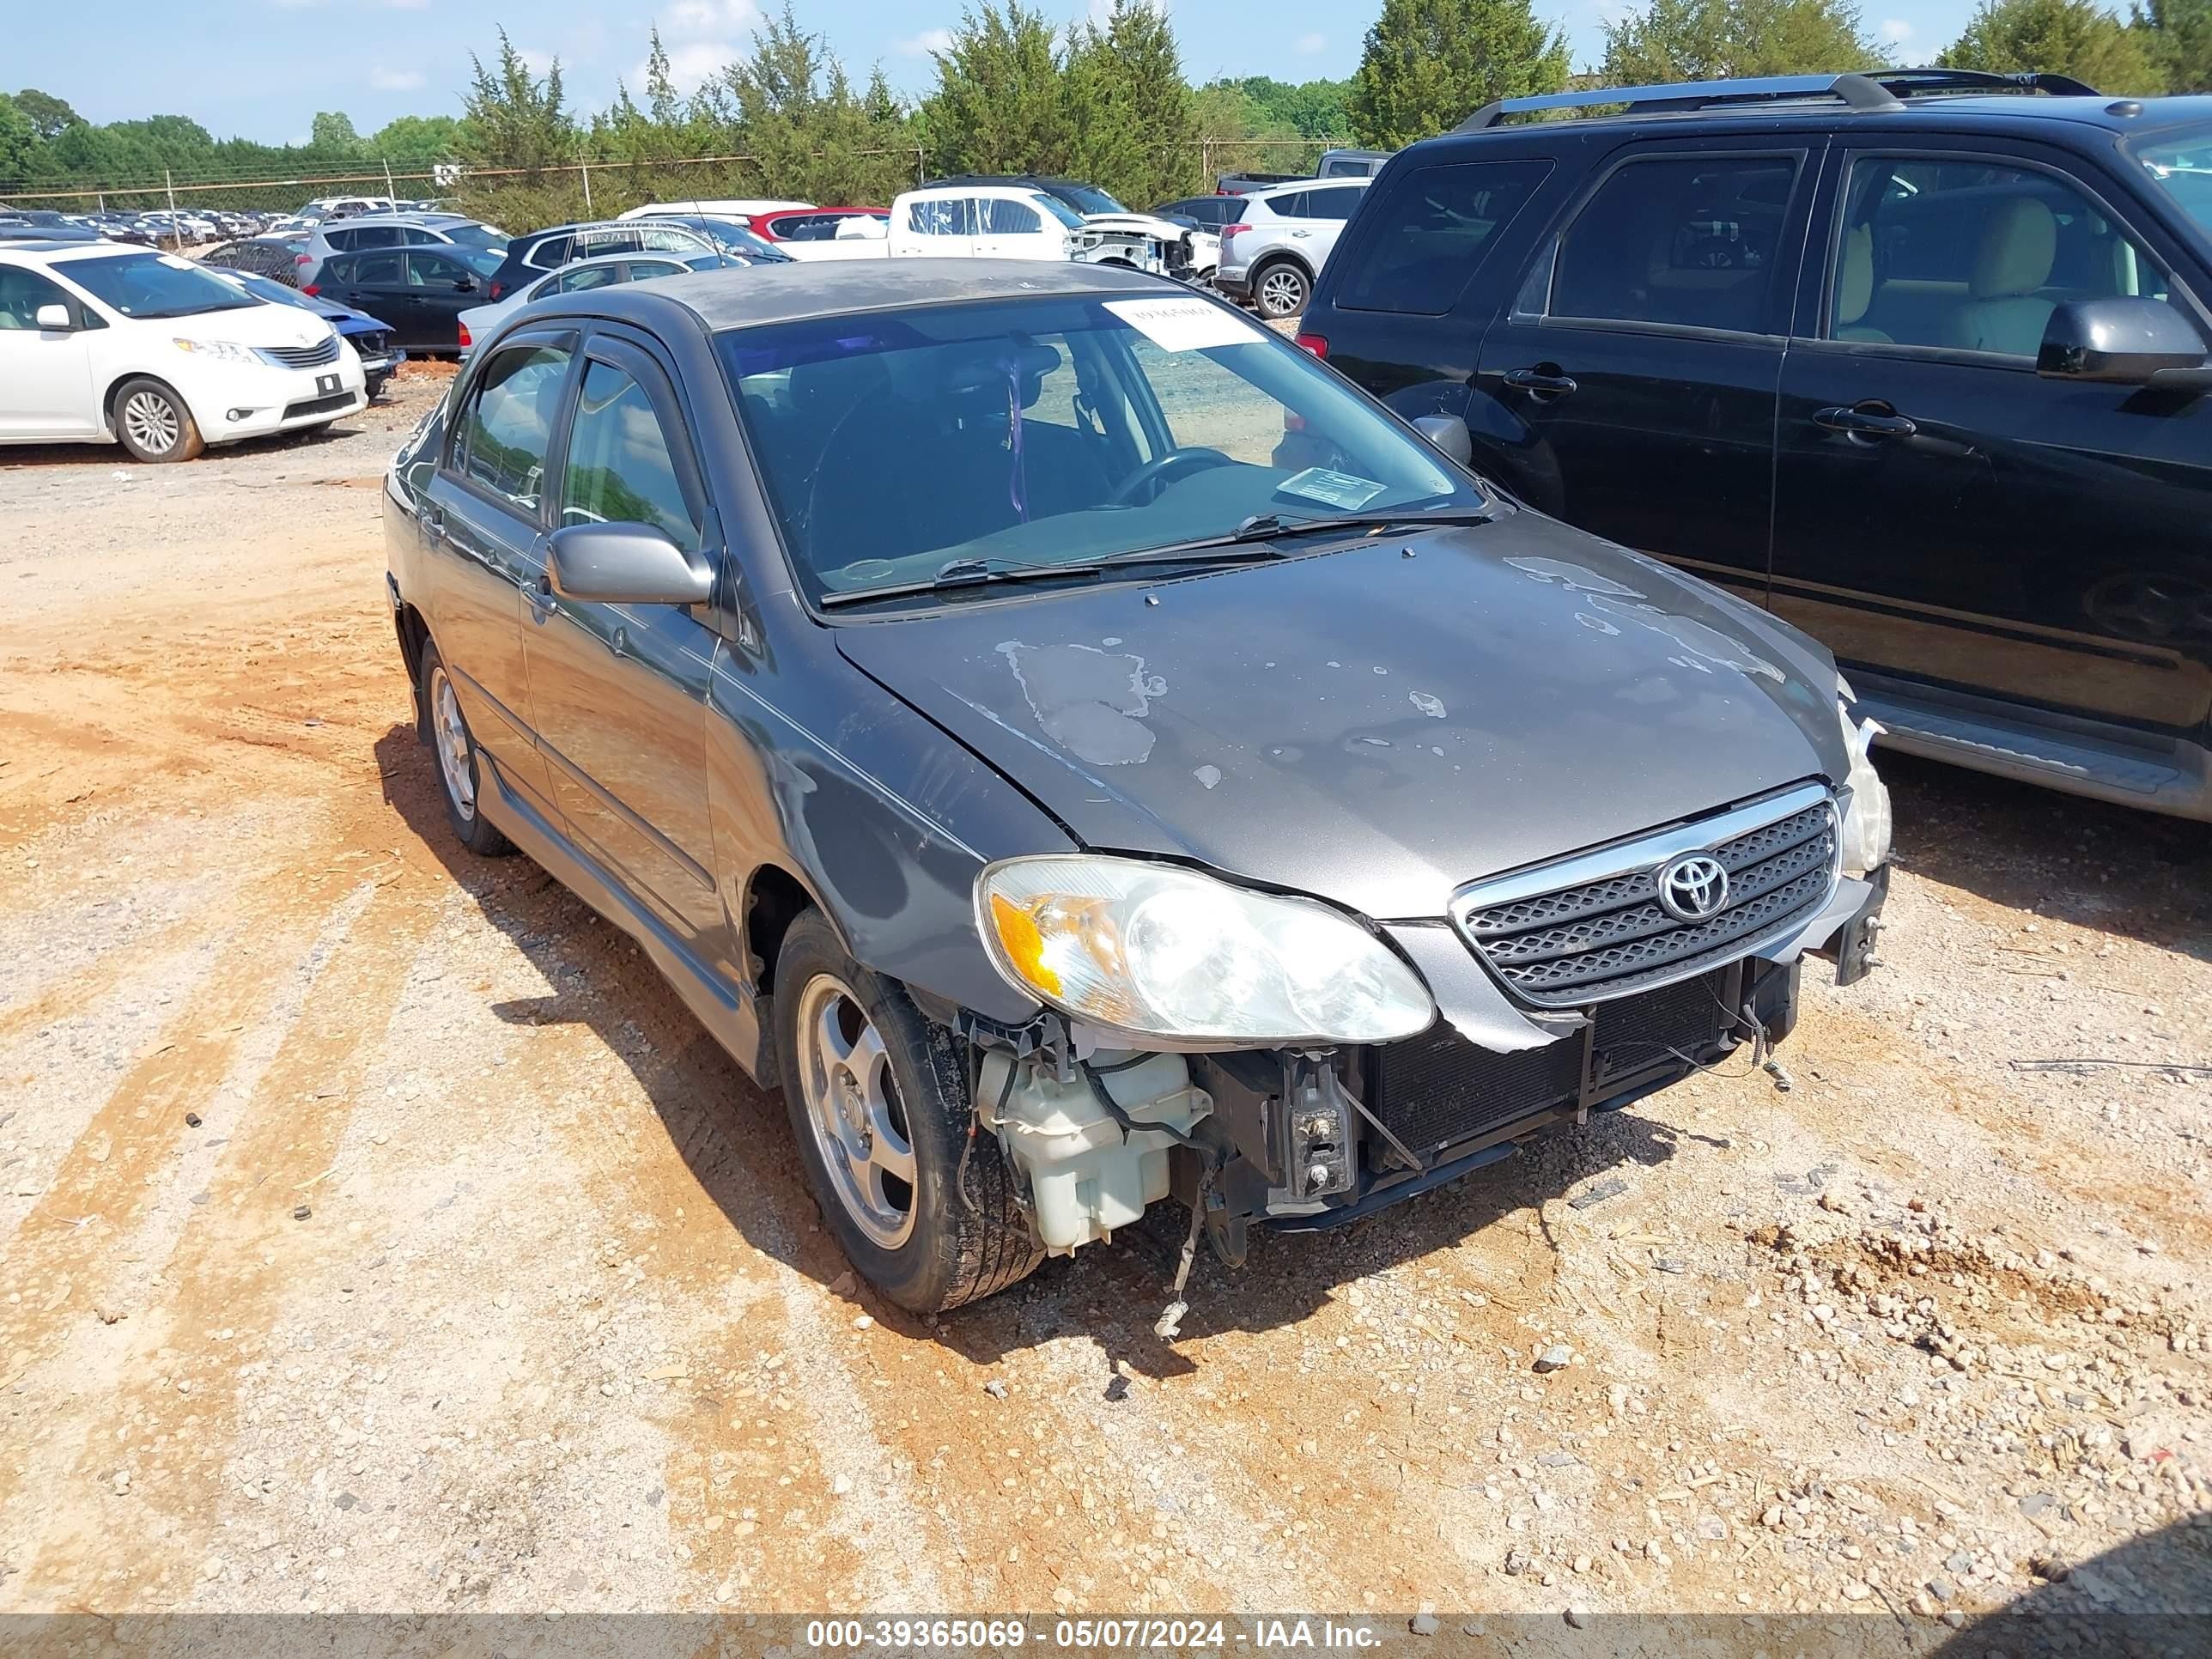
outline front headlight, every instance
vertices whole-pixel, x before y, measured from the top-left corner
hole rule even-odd
[[[199,341],[178,336],[173,340],[176,348],[188,354],[219,362],[247,364],[258,363],[260,360],[252,348],[228,341]]]
[[[1272,1046],[1295,1042],[1380,1042],[1416,1034],[1432,1023],[1435,1006],[1425,986],[1405,963],[1360,926],[1317,902],[1253,892],[1190,871],[1128,860],[1073,854],[1018,858],[988,867],[976,880],[977,922],[994,965],[1010,983],[1075,1019],[1139,1036],[1229,1045]]]
[[[1838,675],[1838,711],[1845,748],[1850,762],[1845,782],[1849,798],[1839,834],[1840,863],[1844,874],[1861,877],[1887,861],[1892,845],[1893,817],[1889,793],[1869,758],[1872,738],[1884,728],[1870,718],[1855,720],[1851,710],[1856,699],[1847,681]]]

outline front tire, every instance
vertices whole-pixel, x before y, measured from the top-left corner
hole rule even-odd
[[[204,451],[204,441],[188,406],[179,394],[162,382],[148,377],[131,379],[118,389],[113,407],[115,432],[120,443],[136,459],[145,463],[163,464],[193,459]]]
[[[1300,315],[1310,298],[1311,283],[1301,268],[1289,260],[1282,260],[1263,266],[1252,278],[1255,307],[1264,318],[1277,319]]]
[[[952,1033],[925,1018],[900,988],[853,963],[819,912],[807,911],[793,922],[776,959],[775,1005],[783,1092],[804,1167],[824,1219],[854,1267],[890,1301],[915,1313],[936,1313],[997,1293],[1033,1272],[1044,1255],[1014,1197],[1012,1170],[989,1137],[980,1133],[969,1151],[965,1182],[973,1209],[959,1193],[960,1163],[972,1115],[964,1068]]]
[[[481,813],[483,785],[477,750],[459,703],[456,690],[434,643],[424,641],[418,687],[422,736],[437,755],[441,793],[455,838],[467,849],[483,857],[507,856],[517,850],[510,841]]]

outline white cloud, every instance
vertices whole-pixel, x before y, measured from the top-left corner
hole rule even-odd
[[[388,9],[410,10],[426,9],[430,3],[430,0],[380,0],[380,3]]]
[[[901,56],[921,58],[951,50],[953,37],[948,27],[936,27],[894,43],[893,50]]]
[[[679,94],[691,94],[742,55],[740,48],[726,40],[686,41],[666,48],[671,82]],[[643,88],[649,76],[649,65],[641,62],[632,71],[629,83],[635,91]]]
[[[667,31],[673,34],[690,36],[726,36],[759,25],[763,13],[755,0],[674,0],[667,13]]]
[[[542,78],[549,74],[556,61],[554,53],[544,49],[520,46],[516,50],[517,56],[532,76]]]
[[[1901,46],[1913,36],[1915,30],[1912,24],[1902,19],[1892,18],[1881,21],[1877,27],[1878,37],[1893,46]]]
[[[418,89],[426,85],[426,75],[417,70],[395,70],[379,68],[372,71],[369,77],[371,85],[377,89],[390,92],[403,92]]]
[[[1315,55],[1323,51],[1327,44],[1325,36],[1318,33],[1310,33],[1299,37],[1294,43],[1294,50],[1297,54],[1308,56]]]

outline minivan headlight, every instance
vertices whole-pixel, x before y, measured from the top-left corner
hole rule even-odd
[[[201,341],[182,337],[175,337],[173,343],[179,351],[219,362],[252,364],[260,361],[252,348],[227,341]]]
[[[1008,982],[1075,1019],[1141,1036],[1231,1045],[1272,1046],[1291,1042],[1380,1042],[1419,1033],[1436,1017],[1432,998],[1413,971],[1360,925],[1316,901],[1254,892],[1189,870],[1129,860],[1075,854],[1012,859],[985,869],[975,884],[978,925],[992,962]]]
[[[1840,865],[1844,874],[1861,877],[1888,861],[1893,833],[1890,794],[1870,760],[1869,750],[1873,738],[1884,729],[1870,717],[1855,720],[1853,712],[1856,698],[1848,682],[1838,675],[1838,714],[1850,765],[1844,782],[1849,796],[1839,834]]]

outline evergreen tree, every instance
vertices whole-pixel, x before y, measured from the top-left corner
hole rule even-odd
[[[2212,0],[2149,0],[2148,7],[2136,6],[2130,28],[2163,73],[2167,90],[2176,93],[2212,92]]]
[[[1492,100],[1555,91],[1565,83],[1569,54],[1564,34],[1535,19],[1528,0],[1383,0],[1382,14],[1367,33],[1347,112],[1362,143],[1391,149],[1447,131]]]
[[[476,167],[535,171],[567,163],[575,155],[577,132],[566,106],[561,65],[556,58],[543,79],[535,76],[502,27],[498,32],[499,49],[495,69],[489,69],[471,53],[472,85],[465,100],[466,118],[461,148],[465,158]]]
[[[1197,120],[1192,94],[1182,71],[1177,44],[1165,13],[1145,0],[1115,0],[1103,27],[1091,22],[1075,33],[1067,52],[1064,102],[1069,173],[1079,179],[1096,183],[1130,207],[1143,208],[1200,189]]]
[[[1944,66],[2008,72],[2043,70],[2074,76],[2105,93],[2145,94],[2164,91],[2166,76],[2145,41],[2145,31],[2130,29],[2092,0],[1984,0],[1958,40],[1937,60]]]
[[[1067,168],[1069,154],[1060,55],[1042,12],[1025,9],[1019,0],[981,0],[981,9],[965,11],[946,49],[933,54],[939,84],[921,106],[921,118],[933,169],[942,173],[1062,172]]]
[[[1650,0],[1647,9],[1607,22],[1600,82],[1623,85],[1848,70],[1881,62],[1884,54],[1863,33],[1857,8],[1848,0]]]

